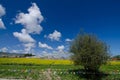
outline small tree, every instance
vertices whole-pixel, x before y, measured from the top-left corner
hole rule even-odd
[[[103,64],[105,64],[107,62],[109,54],[108,56],[108,49],[107,45],[98,39],[93,35],[86,34],[82,33],[84,34],[80,34],[75,38],[70,47],[70,52],[74,53],[73,54],[72,56],[72,60],[73,60],[75,65],[80,65],[84,66],[85,70],[89,70],[92,71],[90,70],[94,71],[98,71],[100,66]]]

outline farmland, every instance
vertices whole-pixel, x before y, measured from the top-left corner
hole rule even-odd
[[[51,65],[49,64],[53,65],[51,64],[59,65],[60,64],[65,65],[69,65],[73,64],[72,61],[68,60],[60,60],[46,59],[32,58],[0,58],[0,64],[22,64],[31,65],[29,64],[34,65]]]
[[[86,77],[82,66],[74,66],[72,61],[68,60],[52,60],[46,59],[30,58],[0,58],[0,78],[18,79],[29,80],[86,80],[86,79],[91,76],[88,76]],[[98,78],[98,74],[97,76],[97,80],[120,80],[120,61],[111,61],[106,65],[102,65],[100,69],[101,72],[104,72],[102,73],[98,73],[100,74]],[[89,73],[89,75],[93,74],[94,73]],[[102,74],[104,73],[104,75]]]

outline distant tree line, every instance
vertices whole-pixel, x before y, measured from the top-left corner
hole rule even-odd
[[[4,52],[0,52],[0,57],[5,57],[3,58],[8,57],[16,58],[19,57],[17,58],[25,57],[29,57],[36,56],[31,53],[22,54],[24,53],[20,54],[22,53],[12,53]]]
[[[26,53],[28,54],[24,54],[24,57],[27,57],[36,56],[30,53]]]
[[[120,55],[116,55],[112,57],[111,60],[120,60]]]

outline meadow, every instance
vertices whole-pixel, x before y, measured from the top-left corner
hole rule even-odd
[[[89,77],[89,80],[120,80],[120,61],[109,61],[107,65],[103,65],[100,67],[100,71],[102,71],[96,75],[93,76],[94,73],[89,73],[86,75],[82,66],[74,66],[72,61],[68,60],[55,60],[47,59],[31,58],[0,58],[0,78],[18,79],[27,80],[87,80]],[[98,79],[94,79],[91,77],[94,77]]]

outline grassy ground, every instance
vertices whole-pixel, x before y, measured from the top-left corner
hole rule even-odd
[[[44,62],[47,64],[42,63],[42,61],[39,65],[36,61],[37,64],[26,64],[29,62],[22,64],[17,64],[20,62],[18,61],[17,60],[15,64],[13,62],[11,65],[10,61],[11,62],[10,60],[8,61],[7,60],[7,58],[5,59],[6,61],[3,62],[2,63],[0,58],[0,78],[7,78],[11,79],[9,78],[28,80],[120,80],[120,66],[119,61],[110,62],[109,64],[101,66],[100,71],[102,72],[97,72],[97,75],[93,75],[95,74],[91,72],[86,74],[82,66],[73,66],[75,65],[68,63],[70,64],[66,63],[65,64],[63,59],[62,62],[59,63],[59,59],[57,63],[58,63],[60,64],[53,64],[53,62],[52,62],[48,64],[47,63],[48,61],[46,60],[47,62]],[[6,64],[7,61],[10,64]],[[55,60],[53,60],[54,62],[55,63]],[[23,60],[22,57],[21,60]],[[14,61],[15,63],[15,60],[13,60]],[[12,61],[12,57],[11,59]],[[3,61],[3,58],[2,60]]]

